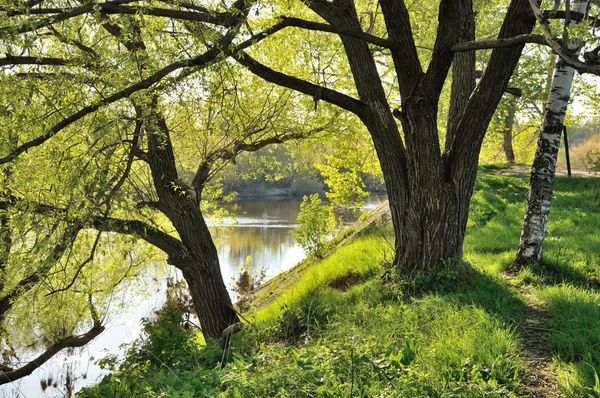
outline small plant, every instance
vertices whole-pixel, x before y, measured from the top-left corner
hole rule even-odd
[[[277,318],[275,326],[275,337],[285,341],[297,341],[301,338],[308,338],[311,333],[317,333],[325,329],[337,312],[341,302],[337,293],[313,291],[301,298],[299,302],[289,306],[284,306],[281,313]]]
[[[290,233],[310,256],[321,258],[326,250],[330,238],[339,230],[340,223],[333,211],[330,207],[323,204],[318,194],[314,194],[309,197],[304,196],[303,201],[300,206],[300,211],[297,219],[299,226]]]
[[[238,301],[237,303],[239,310],[243,312],[248,310],[248,306],[252,296],[252,292],[255,287],[263,282],[266,278],[266,274],[264,268],[260,268],[257,273],[252,273],[250,264],[252,260],[251,256],[247,256],[246,259],[245,264],[240,264],[240,273],[236,279],[234,288],[236,293],[238,296]]]

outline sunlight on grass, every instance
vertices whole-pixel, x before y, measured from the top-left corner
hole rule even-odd
[[[555,356],[555,362],[559,365],[560,371],[559,381],[563,390],[571,396],[598,396],[600,392],[600,385],[597,378],[600,371],[600,294],[590,290],[566,285],[541,288],[537,294],[548,306],[549,316],[549,335],[550,347]]]
[[[338,249],[319,263],[311,267],[294,283],[293,287],[282,292],[276,300],[257,311],[254,315],[254,319],[258,321],[274,317],[281,311],[281,307],[292,305],[309,292],[325,285],[339,277],[353,272],[366,277],[372,276],[380,270],[384,260],[391,260],[391,249],[385,240],[376,236],[370,235],[359,238],[355,241]]]
[[[179,373],[176,380],[164,369],[149,372],[119,373],[85,396],[134,396],[142,392],[147,396],[301,397],[373,396],[382,397],[516,397],[525,395],[526,354],[521,335],[527,314],[526,305],[534,297],[548,312],[549,343],[561,392],[572,397],[600,397],[600,224],[599,179],[557,178],[556,197],[550,217],[543,263],[530,265],[508,281],[501,273],[513,261],[518,244],[527,188],[527,177],[505,177],[481,175],[476,186],[464,248],[464,257],[475,269],[461,277],[451,271],[432,281],[444,285],[418,292],[383,265],[392,259],[390,244],[393,240],[390,225],[373,225],[352,241],[336,249],[325,260],[305,263],[298,270],[274,279],[270,287],[274,300],[251,315],[253,323],[234,337],[233,347],[224,352],[213,343],[204,347],[186,373]],[[351,273],[361,276],[348,291],[335,290],[331,282]]]

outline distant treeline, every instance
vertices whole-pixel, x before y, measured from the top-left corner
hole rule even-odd
[[[325,183],[325,178],[314,165],[319,162],[324,161],[324,154],[316,154],[304,148],[291,148],[287,146],[282,145],[272,148],[265,148],[238,158],[234,164],[223,172],[223,195],[237,192],[238,197],[277,196],[300,196],[315,193],[323,194],[330,189]],[[365,186],[365,190],[371,192],[385,191],[385,187],[381,178],[368,173],[360,173]],[[339,172],[345,172],[342,168]]]

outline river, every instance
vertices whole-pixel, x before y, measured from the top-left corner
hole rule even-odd
[[[152,317],[155,311],[163,305],[166,299],[166,277],[175,275],[174,271],[166,271],[161,267],[150,264],[139,286],[134,285],[129,289],[120,293],[120,297],[115,297],[115,302],[126,301],[127,305],[118,309],[106,323],[106,330],[86,347],[69,352],[65,351],[59,353],[29,376],[12,383],[0,387],[0,397],[19,397],[23,398],[44,397],[65,397],[65,384],[67,371],[73,381],[74,392],[95,383],[106,373],[95,363],[98,359],[110,354],[117,355],[122,352],[121,345],[132,341],[139,337],[141,330],[141,318]],[[295,227],[301,199],[257,199],[238,201],[235,220],[224,220],[230,227],[218,249],[224,281],[233,295],[233,286],[240,267],[249,258],[251,271],[257,272],[261,267],[268,279],[292,267],[304,259],[305,253],[289,233]],[[384,197],[380,195],[371,195],[365,202],[365,210],[373,210]],[[42,391],[40,381],[51,379],[51,386]],[[350,224],[353,220],[348,218],[345,224]]]

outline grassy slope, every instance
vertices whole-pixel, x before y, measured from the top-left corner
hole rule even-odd
[[[510,280],[502,276],[501,271],[511,262],[518,242],[527,184],[525,178],[482,175],[479,180],[474,195],[464,257],[475,269],[474,274],[460,275],[449,268],[432,279],[422,278],[415,284],[407,284],[388,272],[382,278],[389,255],[390,227],[381,225],[372,227],[354,241],[338,249],[325,260],[294,275],[294,282],[254,313],[254,322],[247,330],[237,335],[235,345],[224,354],[211,345],[195,354],[194,366],[160,365],[134,368],[129,362],[117,382],[108,380],[100,386],[87,392],[87,396],[161,396],[288,397],[324,396],[438,397],[521,396],[527,392],[521,381],[527,371],[522,334],[527,302],[533,298],[547,311],[550,350],[562,394],[573,396],[600,396],[600,384],[596,376],[600,371],[600,179],[558,178],[546,244],[544,265],[529,268]],[[349,272],[361,275],[362,283],[345,292],[326,286]],[[407,292],[424,291],[433,286],[436,290],[409,298]],[[214,366],[225,359],[230,359],[225,366]],[[205,359],[215,352],[213,361]]]

